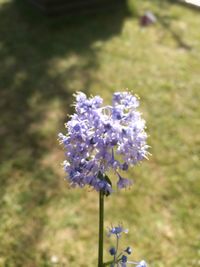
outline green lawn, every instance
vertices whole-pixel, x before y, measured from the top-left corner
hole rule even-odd
[[[199,208],[200,198],[199,164],[200,142],[200,107],[200,15],[199,11],[166,1],[139,1],[129,0],[130,15],[123,9],[106,13],[86,15],[81,17],[52,19],[46,18],[34,11],[22,1],[0,0],[0,148],[0,267],[35,267],[54,266],[49,261],[54,254],[66,267],[84,267],[97,266],[98,204],[98,193],[86,190],[68,189],[60,163],[64,160],[64,153],[57,141],[57,133],[64,130],[64,123],[73,111],[70,105],[73,101],[72,94],[76,91],[83,91],[89,94],[100,94],[108,103],[111,99],[112,92],[128,88],[141,97],[141,110],[147,122],[152,158],[131,170],[126,176],[134,178],[135,182],[131,190],[115,193],[106,200],[106,217],[105,226],[123,221],[125,227],[129,228],[129,233],[122,241],[123,246],[130,245],[134,248],[133,259],[146,259],[150,267],[183,267],[200,266],[200,212]],[[155,25],[144,29],[140,28],[137,15],[150,9],[160,18]],[[106,238],[106,251],[112,241]],[[105,250],[105,260],[110,259]]]

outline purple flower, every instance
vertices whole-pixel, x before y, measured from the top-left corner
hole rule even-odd
[[[113,247],[111,247],[109,251],[110,253],[110,255],[115,255],[116,253],[116,249]]]
[[[139,103],[138,99],[129,92],[117,92],[113,94],[112,106],[102,106],[104,100],[99,96],[92,97],[88,98],[84,93],[80,92],[75,95],[76,98],[75,107],[76,113],[72,115],[70,119],[65,125],[67,129],[66,135],[60,133],[58,136],[60,143],[64,146],[66,158],[63,164],[64,169],[67,174],[67,178],[71,186],[78,186],[82,187],[88,185],[98,191],[103,190],[109,195],[112,191],[111,181],[106,178],[107,171],[113,170],[118,175],[119,179],[117,185],[119,189],[128,187],[132,184],[128,179],[122,178],[119,174],[119,170],[124,171],[128,170],[129,166],[133,166],[148,156],[148,146],[146,143],[147,135],[145,131],[145,121],[141,118],[141,114],[137,110]]]
[[[121,261],[124,263],[128,262],[127,261],[127,256],[123,255],[122,256]]]
[[[126,188],[131,186],[132,185],[132,181],[131,181],[128,179],[121,177],[122,176],[118,173],[117,172],[119,179],[117,183],[118,190],[119,189]]]
[[[139,262],[136,266],[137,267],[147,267],[147,263],[143,260]]]
[[[132,252],[132,251],[131,247],[127,247],[124,251],[128,254],[130,255]]]
[[[118,239],[121,235],[121,233],[128,233],[128,229],[125,229],[121,226],[123,225],[119,225],[114,227],[108,228],[108,236],[110,237],[112,235],[116,235],[116,236]]]
[[[127,260],[127,256],[123,255],[122,254],[121,263],[121,267],[126,267],[127,265],[126,266]]]

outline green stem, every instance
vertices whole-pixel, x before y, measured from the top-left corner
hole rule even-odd
[[[118,237],[116,237],[116,254],[114,256],[114,264],[117,263],[116,260],[117,255],[118,251],[119,241]]]
[[[103,263],[103,240],[104,224],[104,195],[103,191],[100,191],[99,194],[99,242],[98,259],[98,267],[102,267],[104,266]]]

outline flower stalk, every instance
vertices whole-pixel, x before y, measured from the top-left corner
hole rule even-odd
[[[120,225],[109,229],[109,235],[113,235],[117,238],[116,243],[116,248],[112,247],[109,252],[113,256],[113,261],[104,263],[103,260],[104,220],[104,197],[111,195],[114,190],[112,182],[106,174],[112,170],[117,176],[118,180],[116,184],[117,188],[121,189],[130,187],[133,182],[128,179],[123,177],[120,173],[128,170],[130,166],[134,166],[148,156],[148,146],[146,142],[147,136],[145,129],[145,122],[142,118],[141,114],[138,110],[139,104],[138,98],[129,92],[114,92],[112,99],[112,105],[102,106],[103,100],[100,96],[88,97],[83,92],[78,92],[75,96],[76,98],[75,105],[75,113],[71,115],[70,119],[65,125],[67,129],[67,134],[59,133],[58,137],[60,142],[66,151],[66,159],[63,164],[70,186],[74,187],[78,186],[82,188],[87,185],[99,192],[99,235],[98,258],[98,267],[104,267],[110,264],[113,267],[117,266],[124,267],[129,263],[135,264],[127,261],[127,255],[131,254],[130,246],[121,252],[119,250],[119,239],[122,233],[127,233],[127,229],[125,229]],[[146,267],[146,263],[143,261],[137,263],[136,267]]]
[[[104,221],[104,194],[103,190],[100,190],[99,193],[99,240],[98,257],[98,267],[102,267],[104,266],[103,261],[103,243]]]

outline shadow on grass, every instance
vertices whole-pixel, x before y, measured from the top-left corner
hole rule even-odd
[[[59,182],[52,167],[42,165],[41,160],[56,144],[56,135],[65,119],[64,114],[71,113],[72,93],[77,90],[89,89],[93,78],[93,74],[98,67],[98,61],[93,44],[98,41],[104,41],[120,33],[124,19],[128,14],[125,6],[108,13],[96,14],[79,17],[69,18],[64,17],[51,19],[31,10],[29,5],[20,0],[15,2],[6,2],[0,6],[0,60],[1,64],[0,75],[0,108],[1,114],[0,121],[1,125],[0,132],[1,141],[0,145],[1,175],[1,187],[0,192],[2,200],[0,206],[2,229],[0,229],[1,241],[1,253],[6,260],[5,266],[37,266],[38,250],[37,245],[42,235],[43,228],[46,222],[46,214],[45,210],[58,193],[59,189]]]

